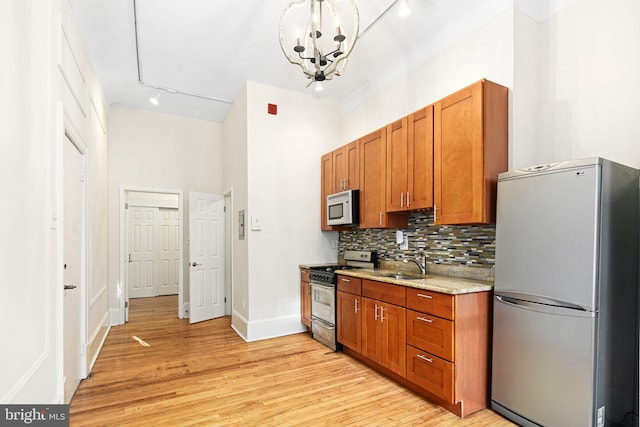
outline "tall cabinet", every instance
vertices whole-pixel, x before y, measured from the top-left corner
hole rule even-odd
[[[495,222],[495,210],[497,174],[508,170],[508,88],[484,79],[436,102],[434,113],[434,208],[436,224],[458,224],[491,223]]]
[[[390,215],[385,206],[386,182],[385,176],[386,168],[387,132],[385,127],[361,138],[360,155],[360,228],[400,228],[408,226],[408,215]]]
[[[433,207],[433,104],[411,114],[387,126],[386,194],[386,211],[394,212],[429,208]]]

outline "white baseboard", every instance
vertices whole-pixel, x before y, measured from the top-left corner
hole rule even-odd
[[[307,328],[300,322],[300,315],[297,314],[288,316],[276,318],[259,320],[255,321],[250,321],[247,326],[247,330],[246,341],[250,342],[305,332]]]
[[[108,321],[111,316],[111,312],[106,312],[101,322],[92,335],[86,347],[86,368],[85,377],[89,375],[103,346],[111,327]]]
[[[111,326],[116,326],[122,324],[120,320],[120,309],[115,308],[117,309],[110,309],[109,313],[110,323]]]

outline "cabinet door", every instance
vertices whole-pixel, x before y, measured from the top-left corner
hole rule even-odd
[[[482,80],[437,102],[434,109],[434,209],[436,213],[436,224],[495,223],[495,199],[497,175],[508,168],[508,91],[506,87]]]
[[[407,181],[408,151],[407,128],[407,119],[406,117],[387,126],[386,131],[387,136],[386,153],[386,202],[385,206],[387,212],[402,211],[407,209],[407,202],[406,202],[408,187]]]
[[[311,303],[310,292],[311,290],[309,282],[301,282],[301,319],[302,323],[308,327],[311,327]]]
[[[337,294],[337,340],[346,347],[350,348],[358,352],[361,352],[361,338],[362,316],[361,297],[359,296],[340,291]]]
[[[366,298],[362,298],[363,303],[362,322],[361,353],[365,356],[374,361],[379,363],[381,359],[381,324],[379,320],[379,312],[381,304],[377,301]]]
[[[432,105],[415,112],[408,116],[408,178],[407,198],[406,203],[409,209],[433,208],[433,107]]]
[[[347,173],[347,167],[346,152],[343,147],[332,152],[333,158],[333,165],[332,192],[333,193],[344,191],[346,188],[345,181]]]
[[[358,140],[348,144],[344,148],[344,156],[346,163],[345,185],[347,189],[359,189],[360,165],[360,141]]]
[[[332,230],[331,226],[327,225],[327,215],[326,196],[333,193],[333,160],[332,153],[328,153],[321,157],[321,208],[321,230],[326,231]]]
[[[479,222],[480,218],[483,194],[482,182],[483,178],[482,115],[482,84],[475,84],[444,98],[436,104],[435,116],[436,116],[434,147],[434,191],[437,220],[437,224],[453,224]]]
[[[360,228],[402,228],[408,225],[408,215],[404,213],[390,215],[386,213],[385,204],[385,194],[386,182],[385,178],[386,166],[386,131],[384,128],[363,137],[360,142]]]
[[[454,362],[454,326],[453,321],[439,318],[428,314],[407,310],[407,343],[415,347],[428,352],[449,361]]]
[[[381,304],[380,313],[381,335],[381,355],[380,364],[399,375],[405,378],[405,368],[406,358],[405,354],[406,348],[406,310],[402,307],[389,304]]]
[[[407,369],[406,378],[416,384],[428,391],[450,403],[454,403],[454,377],[455,375],[454,364],[422,351],[407,344]]]
[[[380,228],[383,224],[384,190],[384,171],[386,140],[385,133],[379,130],[362,138],[360,150],[361,151],[360,172],[360,228]]]
[[[333,166],[332,193],[343,191],[350,189],[359,189],[359,139],[333,151]]]

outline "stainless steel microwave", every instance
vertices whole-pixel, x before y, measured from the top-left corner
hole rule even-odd
[[[332,194],[327,196],[327,225],[351,225],[359,223],[359,190],[349,190]]]

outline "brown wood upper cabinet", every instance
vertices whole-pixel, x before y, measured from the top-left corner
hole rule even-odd
[[[433,207],[433,106],[431,105],[409,115],[387,126],[386,195],[386,212],[392,212],[429,208]]]
[[[333,160],[333,193],[351,189],[359,189],[359,153],[360,141],[356,140],[332,152]]]
[[[508,88],[484,79],[436,102],[434,110],[434,212],[436,224],[459,224],[494,223],[497,180],[497,174],[508,169]]]
[[[387,135],[386,128],[382,128],[360,139],[360,224],[360,228],[402,228],[408,225],[408,215],[388,215],[385,204],[386,178],[385,180],[386,163]]]
[[[320,193],[321,197],[321,231],[329,231],[333,230],[333,227],[327,224],[327,203],[326,196],[333,193],[333,153],[327,153],[321,157],[321,189]]]
[[[358,189],[360,176],[359,164],[360,160],[360,140],[356,140],[322,156],[321,163],[321,230],[326,231],[346,229],[343,227],[335,227],[327,225],[326,199],[327,195],[351,189]]]

